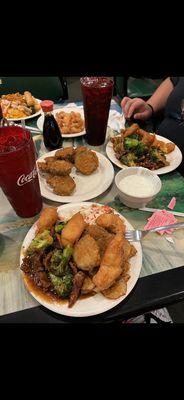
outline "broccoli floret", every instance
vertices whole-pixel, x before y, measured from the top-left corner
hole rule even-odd
[[[164,165],[166,161],[166,157],[164,153],[160,150],[155,148],[151,148],[149,153],[150,159],[151,161],[156,163],[161,162],[162,162]]]
[[[124,140],[124,148],[127,150],[133,150],[138,146],[139,142],[138,140],[133,138],[127,137]]]
[[[61,233],[61,232],[65,225],[65,223],[60,223],[57,225],[55,225],[55,232],[57,233]]]
[[[28,255],[30,255],[36,250],[43,250],[52,245],[53,243],[53,239],[51,235],[49,230],[45,230],[41,233],[36,235],[34,239],[32,241],[27,250]]]
[[[72,247],[68,245],[63,251],[61,250],[54,250],[54,251],[51,258],[51,262],[48,270],[57,276],[61,276],[65,275],[67,267],[67,265],[73,253],[73,249]]]
[[[141,139],[140,135],[136,134],[131,134],[130,136],[129,134],[129,138],[138,140],[139,142]]]
[[[49,276],[54,287],[55,292],[60,296],[63,297],[67,297],[70,293],[72,289],[73,283],[73,276],[69,269],[67,270],[65,275],[62,277],[55,276],[54,274],[50,273],[49,272]]]
[[[68,245],[64,248],[63,253],[63,257],[65,261],[65,265],[67,264],[73,253],[73,248],[69,245]]]
[[[137,156],[139,157],[147,153],[148,152],[148,148],[144,143],[140,142],[139,142],[135,150],[136,157]]]
[[[120,161],[124,164],[128,166],[136,166],[136,164],[137,158],[135,154],[131,152],[130,152],[127,154],[123,155],[120,159]]]
[[[158,161],[158,150],[154,148],[151,148],[149,152],[149,154],[151,161],[155,162]]]

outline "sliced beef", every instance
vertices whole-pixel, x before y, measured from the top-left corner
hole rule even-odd
[[[31,276],[31,277],[36,285],[37,286],[43,289],[43,291],[47,291],[52,285],[45,271],[45,265],[49,265],[48,264],[52,255],[52,252],[48,253],[45,257],[45,254],[43,250],[39,250],[41,251],[35,251],[33,255],[24,258],[22,263],[21,268],[27,275]]]
[[[50,262],[52,257],[53,251],[50,251],[48,254],[43,257],[43,265],[44,265],[46,270],[49,270]]]
[[[32,268],[32,272],[33,274],[39,271],[44,271],[45,267],[44,269],[43,260],[44,252],[45,251],[41,250],[36,252],[29,258],[31,258]]]
[[[76,275],[78,270],[77,271],[77,266],[75,262],[71,261],[69,261],[69,266],[71,269],[74,275]]]
[[[72,307],[75,303],[77,300],[80,294],[81,288],[82,288],[85,277],[85,273],[84,273],[81,271],[80,271],[75,274],[73,281],[73,287],[70,295],[69,302],[69,307]]]
[[[21,265],[21,269],[25,274],[30,275],[32,272],[32,265],[30,257],[27,256],[23,258],[23,261]]]
[[[44,292],[45,291],[46,291],[52,286],[50,281],[47,276],[46,272],[42,271],[37,271],[34,275],[34,281],[37,286],[42,288]]]

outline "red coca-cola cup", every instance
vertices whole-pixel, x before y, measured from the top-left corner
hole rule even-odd
[[[84,112],[85,119],[86,137],[87,143],[93,146],[97,146],[101,145],[105,142],[107,126],[108,118],[109,114],[110,104],[113,92],[113,82],[111,78],[105,77],[84,77],[80,79],[82,92],[83,96]]]
[[[31,136],[28,130],[15,126],[0,126],[0,186],[18,216],[27,218],[28,217],[32,217],[39,213],[42,207],[42,201],[36,165],[36,157],[34,144]]]

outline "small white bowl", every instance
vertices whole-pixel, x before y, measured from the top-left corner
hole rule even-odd
[[[159,177],[153,172],[146,168],[140,167],[128,167],[128,168],[120,170],[115,177],[115,182],[118,192],[119,197],[122,202],[122,203],[131,208],[141,208],[145,207],[148,203],[152,201],[160,191],[162,186],[162,183]],[[139,190],[137,191],[136,192],[135,196],[133,195],[128,194],[120,188],[120,183],[123,179],[124,178],[132,175],[136,175],[143,176],[149,179],[150,181],[153,185],[153,192],[148,196],[142,195],[141,192],[141,185]]]

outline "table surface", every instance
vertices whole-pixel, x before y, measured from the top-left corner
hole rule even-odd
[[[113,309],[96,317],[84,318],[70,318],[57,315],[39,306],[39,303],[27,292],[21,279],[19,261],[20,250],[23,239],[30,228],[37,218],[23,219],[17,216],[1,190],[0,191],[0,316],[0,322],[58,322],[69,323],[78,320],[92,321],[120,319],[136,315],[142,312],[178,301],[184,298],[184,261],[184,239],[183,230],[175,231],[172,236],[173,242],[168,241],[165,236],[162,237],[156,233],[148,235],[142,243],[143,257],[143,262],[140,277],[134,289],[122,303]],[[176,211],[184,212],[184,179],[176,170],[171,173],[161,176],[162,184],[162,189],[159,195],[151,205],[153,207],[166,208],[170,200],[174,195],[177,198]],[[91,201],[110,205],[118,211],[136,228],[143,228],[151,213],[127,208],[118,199],[114,182],[106,192]],[[84,135],[83,137],[71,139],[65,139],[63,143],[64,147],[71,145],[77,146],[86,144]],[[45,151],[42,140],[42,136],[33,133],[38,154],[42,155]],[[106,143],[102,146],[96,147],[88,147],[105,154]],[[58,206],[59,204],[44,198],[44,206]],[[121,112],[120,107],[112,100],[111,108]],[[26,121],[26,125],[36,126],[36,119]],[[178,221],[184,221],[184,217],[177,217]],[[108,129],[107,136],[112,133],[111,129]],[[114,165],[115,173],[119,170]],[[64,106],[60,104],[55,107],[59,107]]]

